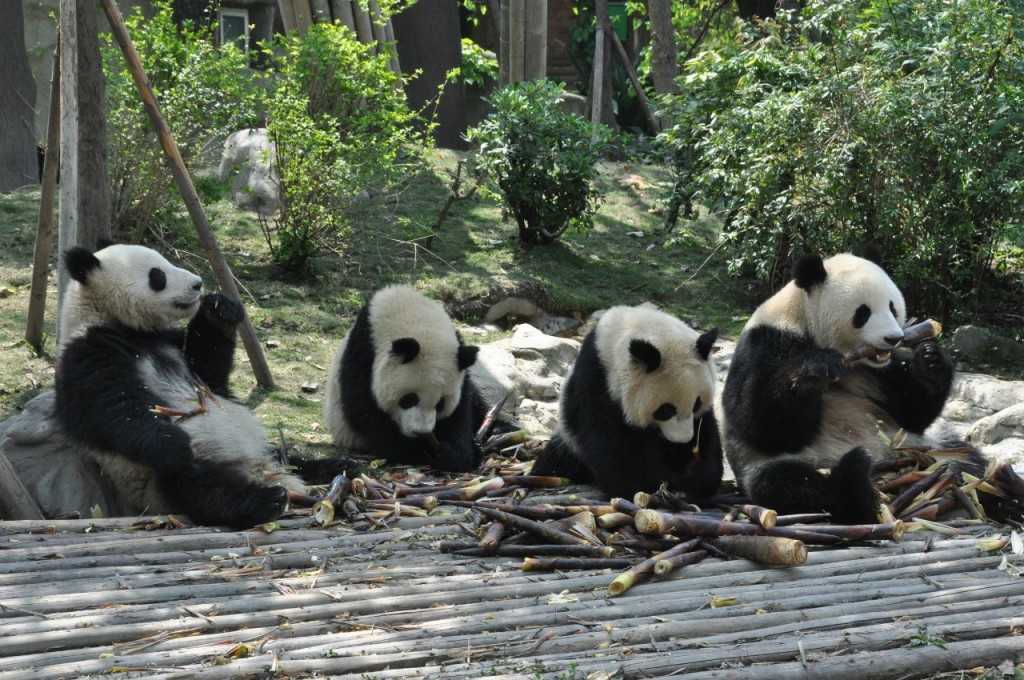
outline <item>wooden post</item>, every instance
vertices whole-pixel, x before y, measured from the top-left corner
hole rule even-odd
[[[675,36],[675,31],[672,21],[672,9],[670,0],[648,0],[648,4],[651,32],[653,38],[651,54],[651,74],[655,91],[661,94],[666,93],[672,93],[676,91],[676,78],[679,70],[678,53]]]
[[[548,0],[525,0],[524,45],[524,80],[530,80],[546,78],[547,72],[548,4]]]
[[[355,33],[355,22],[351,4],[351,0],[331,0],[331,4],[334,20],[338,21],[350,29]]]
[[[54,201],[59,163],[60,129],[60,50],[58,37],[58,45],[55,51],[52,69],[49,110],[46,138],[46,147],[38,222],[34,249],[32,279],[25,339],[40,354],[43,349],[42,331],[44,322],[48,279],[48,269],[54,226]]]
[[[104,84],[98,43],[95,4],[92,0],[61,0],[59,27],[61,73],[60,186],[58,252],[62,253],[73,246],[81,244],[93,249],[100,238],[110,238],[111,202],[107,177]],[[64,267],[58,267],[58,321],[64,294],[68,284],[68,276]]]
[[[331,11],[328,0],[310,0],[313,21],[317,23],[332,23]]]
[[[597,22],[595,41],[595,51],[593,67],[593,82],[591,90],[592,106],[592,121],[596,135],[598,124],[612,124],[612,97],[610,77],[610,51],[608,43],[608,38],[612,30],[608,13],[608,0],[595,0],[595,11]]]
[[[352,8],[356,24],[356,29],[358,38],[361,42],[369,44],[373,42],[372,26],[368,12],[362,5],[362,0],[352,0]]]
[[[111,26],[112,32],[122,51],[148,114],[156,130],[179,190],[197,230],[199,238],[219,284],[223,291],[234,300],[241,300],[233,275],[220,250],[188,172],[171,132],[161,114],[141,64],[139,56],[128,34],[120,12],[112,0],[101,0]],[[262,387],[269,389],[273,387],[273,379],[263,351],[247,313],[238,329],[257,380]]]
[[[629,77],[638,96],[640,106],[646,120],[649,130],[652,135],[656,135],[660,130],[660,125],[654,115],[649,101],[626,51],[620,40],[614,31],[610,31],[609,35],[616,50],[620,60]]]
[[[509,8],[509,40],[508,44],[509,76],[509,81],[513,83],[524,81],[525,74],[524,70],[525,64],[525,31],[526,15],[525,0],[508,0]]]
[[[286,35],[294,32],[297,26],[295,13],[293,5],[293,0],[278,0],[278,10],[281,14],[282,20]]]
[[[388,18],[385,27],[385,38],[388,43],[388,48],[391,54],[390,63],[391,70],[395,73],[401,75],[401,66],[396,44],[395,43],[396,39],[393,24],[390,18]]]
[[[296,30],[301,34],[306,33],[312,25],[313,21],[313,14],[310,7],[310,0],[292,0],[292,5],[295,17],[296,25]]]
[[[499,60],[499,81],[501,85],[506,85],[510,83],[510,63],[509,59],[510,41],[510,5],[509,0],[505,0],[499,4],[499,50],[498,54]]]

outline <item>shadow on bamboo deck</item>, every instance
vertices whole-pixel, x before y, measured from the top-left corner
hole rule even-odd
[[[609,600],[606,589],[615,572],[607,570],[541,574],[520,572],[518,559],[460,557],[437,552],[438,541],[464,537],[469,511],[450,507],[424,518],[406,518],[385,529],[359,533],[343,525],[313,529],[309,516],[282,520],[274,531],[229,532],[203,527],[132,531],[132,519],[0,522],[0,680],[85,677],[115,673],[118,678],[340,677],[345,678],[650,678],[825,678],[829,680],[910,677],[946,670],[996,664],[1024,653],[1024,586],[1012,555],[986,552],[975,536],[908,535],[901,543],[865,544],[833,550],[813,549],[805,566],[772,570],[749,562],[708,560]]]

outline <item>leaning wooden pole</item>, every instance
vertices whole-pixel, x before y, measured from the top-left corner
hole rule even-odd
[[[52,71],[43,178],[34,252],[31,288],[25,338],[38,354],[43,351],[43,328],[48,280],[48,268],[54,229],[54,198],[56,191],[59,162],[60,126],[60,50],[58,37],[58,45],[55,51]]]
[[[126,59],[128,66],[146,109],[159,137],[179,190],[197,230],[199,238],[221,288],[229,297],[240,301],[241,297],[233,275],[220,250],[191,179],[172,134],[160,112],[144,71],[138,54],[127,31],[121,13],[112,0],[101,0],[114,36]],[[274,382],[267,361],[247,313],[239,331],[257,381],[264,388],[273,388]]]
[[[660,126],[654,115],[649,101],[636,72],[626,51],[620,40],[613,29],[608,34],[620,60],[637,94],[641,109],[644,115],[650,133],[656,135],[660,130]]]

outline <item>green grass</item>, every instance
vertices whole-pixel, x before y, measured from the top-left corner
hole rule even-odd
[[[237,211],[225,199],[206,206],[222,247],[243,288],[243,298],[262,341],[277,341],[265,349],[279,389],[269,392],[256,389],[244,352],[239,349],[234,391],[254,408],[274,437],[279,426],[289,442],[302,448],[322,449],[329,441],[320,424],[320,402],[332,352],[368,295],[386,283],[411,283],[457,310],[495,288],[505,289],[524,282],[542,286],[551,299],[551,312],[583,316],[607,306],[651,301],[703,328],[717,325],[727,334],[736,334],[758,300],[745,283],[729,277],[716,253],[696,275],[716,236],[713,224],[706,220],[679,227],[670,245],[662,245],[661,210],[670,187],[668,173],[664,168],[624,164],[603,165],[600,180],[606,196],[590,233],[568,233],[561,244],[520,249],[514,224],[504,220],[499,206],[484,200],[461,201],[453,207],[429,251],[413,240],[427,236],[445,199],[457,156],[439,151],[432,159],[430,171],[410,180],[403,192],[369,202],[354,215],[352,233],[344,243],[327,244],[314,262],[315,280],[300,283],[280,278],[271,263],[259,225],[251,214]],[[0,417],[4,417],[37,391],[51,385],[56,284],[52,280],[48,297],[47,354],[39,358],[22,342],[39,191],[24,191],[0,197],[0,297],[0,341],[4,365],[0,372]],[[186,221],[184,233],[172,249],[159,248],[170,258],[214,281]],[[319,383],[320,389],[311,395],[300,391],[303,383]]]

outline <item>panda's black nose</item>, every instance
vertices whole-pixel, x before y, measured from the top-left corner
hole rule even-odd
[[[885,336],[884,339],[886,343],[893,347],[895,347],[901,343],[904,337],[902,333],[899,335]]]
[[[203,286],[203,282],[201,280],[199,281],[192,286],[193,290],[199,291],[201,290]]]

